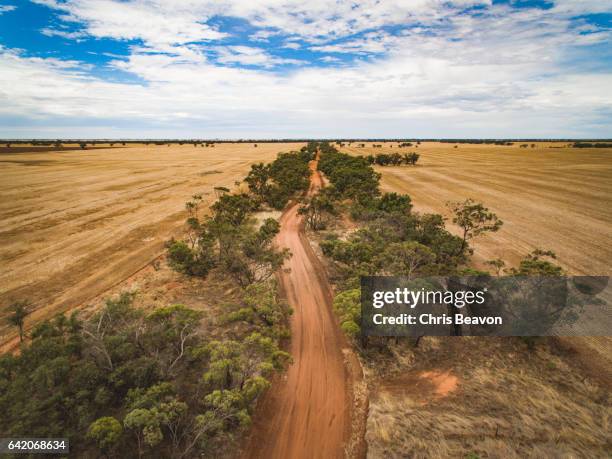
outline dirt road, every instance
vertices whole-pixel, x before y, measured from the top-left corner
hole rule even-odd
[[[291,269],[280,274],[281,285],[294,312],[291,321],[292,334],[290,351],[294,360],[287,373],[266,395],[258,408],[257,419],[245,454],[246,458],[341,458],[349,435],[350,417],[350,402],[342,351],[343,342],[335,325],[331,309],[331,293],[321,265],[305,237],[302,217],[298,215],[298,204],[285,211],[281,219],[281,229],[277,241],[279,246],[289,248],[292,254],[285,267]],[[317,192],[322,182],[319,172],[313,171],[309,195]]]

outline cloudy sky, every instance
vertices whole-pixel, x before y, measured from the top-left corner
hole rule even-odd
[[[0,137],[16,138],[95,137],[140,138],[184,137],[257,138],[276,137],[612,137],[612,0],[240,0],[0,0]]]

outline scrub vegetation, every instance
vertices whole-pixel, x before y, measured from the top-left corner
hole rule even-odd
[[[204,313],[181,304],[149,308],[134,307],[134,293],[124,293],[108,300],[103,308],[87,319],[82,319],[76,314],[58,316],[35,326],[17,355],[5,354],[0,359],[0,431],[12,436],[69,437],[73,454],[131,457],[223,457],[235,450],[235,442],[250,424],[256,399],[270,385],[269,378],[277,370],[283,369],[292,357],[281,349],[282,340],[289,337],[288,318],[291,311],[278,297],[276,281],[271,278],[290,254],[273,246],[271,242],[279,230],[279,223],[270,217],[259,223],[253,213],[265,206],[277,207],[308,188],[312,153],[306,146],[301,152],[280,154],[270,165],[255,164],[246,178],[250,191],[230,193],[224,186],[208,215],[203,215],[202,195],[195,195],[186,205],[188,231],[184,240],[170,240],[167,245],[167,260],[172,268],[187,276],[202,279],[212,274],[229,277],[240,293],[230,304],[222,304],[222,313],[212,320],[204,317]],[[10,321],[23,335],[23,324],[28,312],[26,303],[16,303]]]
[[[34,328],[29,344],[23,345],[18,355],[5,354],[0,359],[0,431],[9,436],[70,437],[71,454],[118,455],[122,457],[192,457],[199,454],[217,455],[249,424],[254,401],[269,384],[268,377],[289,362],[289,356],[279,348],[279,340],[287,335],[286,320],[287,310],[277,299],[275,282],[266,282],[252,285],[243,291],[239,302],[228,306],[222,323],[229,336],[212,340],[206,333],[210,326],[202,322],[203,313],[178,304],[146,311],[133,306],[134,295],[127,293],[108,300],[102,309],[88,320],[81,320],[76,313],[68,317],[61,315]],[[243,325],[234,329],[235,322]]]
[[[336,284],[338,293],[333,305],[339,315],[342,328],[348,335],[358,337],[360,330],[359,277],[381,275],[414,277],[419,276],[439,276],[483,273],[470,267],[469,263],[472,251],[468,242],[484,233],[498,231],[503,224],[496,214],[481,204],[468,199],[462,202],[448,203],[453,215],[453,222],[464,229],[461,237],[447,231],[445,219],[440,214],[421,214],[413,211],[410,196],[393,192],[381,192],[379,185],[380,175],[375,172],[367,158],[351,156],[326,143],[321,143],[319,147],[321,152],[319,168],[329,180],[330,184],[320,195],[325,201],[325,206],[313,200],[305,205],[303,212],[318,217],[312,220],[319,223],[310,225],[312,229],[323,229],[325,217],[345,213],[358,227],[349,233],[327,232],[319,243],[322,253],[331,261],[332,279]],[[525,275],[546,272],[559,274],[560,270],[548,259],[539,257],[537,267],[533,262],[533,254],[529,254],[521,263],[520,272]]]
[[[334,305],[342,328],[358,351],[366,374],[370,398],[366,435],[368,454],[374,457],[471,457],[605,457],[609,446],[609,404],[606,385],[585,377],[580,363],[556,339],[462,337],[372,338],[360,341],[360,302],[359,275],[392,275],[415,276],[471,274],[558,276],[564,274],[553,251],[536,249],[527,254],[512,268],[499,258],[487,262],[488,272],[475,269],[472,260],[474,242],[484,234],[497,232],[503,225],[501,219],[483,204],[468,198],[447,203],[448,219],[439,214],[415,212],[410,196],[391,191],[382,192],[378,186],[380,177],[366,159],[341,153],[323,144],[320,167],[331,183],[324,193],[330,197],[328,225],[323,225],[318,233],[311,233],[318,241],[335,288]],[[448,229],[449,219],[454,226],[452,232]]]
[[[350,422],[368,411],[365,437],[371,457],[605,457],[610,448],[608,390],[586,375],[555,339],[437,337],[360,340],[360,275],[428,276],[474,274],[559,276],[565,272],[552,251],[537,248],[511,261],[497,257],[475,265],[474,246],[503,229],[501,207],[458,193],[447,197],[446,214],[418,212],[411,196],[382,186],[384,174],[434,174],[417,154],[384,153],[366,156],[345,154],[327,142],[310,142],[299,151],[279,154],[273,162],[240,163],[248,173],[232,192],[228,181],[213,181],[214,202],[203,193],[188,191],[186,233],[166,243],[167,270],[183,284],[213,285],[201,309],[186,301],[160,302],[158,292],[124,293],[112,297],[90,314],[60,314],[45,322],[31,316],[38,310],[26,300],[12,301],[2,322],[13,330],[19,353],[0,356],[0,430],[5,436],[70,437],[72,454],[82,457],[232,457],[252,421],[258,399],[271,384],[271,377],[292,361],[285,347],[291,310],[280,297],[275,272],[291,286],[306,278],[295,291],[296,330],[306,330],[295,342],[305,342],[331,360],[332,353],[316,344],[326,335],[339,356],[334,367],[318,353],[306,360],[296,349],[295,382],[289,371],[285,388],[274,395],[298,402],[296,425],[308,431],[303,414],[317,408],[323,429],[314,433],[323,443],[331,437],[328,418],[318,409],[324,405],[331,420],[338,411]],[[334,322],[326,312],[328,285],[317,258],[303,235],[302,221],[316,240],[333,286],[333,305],[340,325],[363,365],[365,382],[347,379],[347,367],[359,368]],[[294,246],[304,249],[291,266],[312,275],[288,278],[288,250],[279,248],[280,223],[270,217],[285,209],[283,229],[291,222]],[[344,390],[336,398],[325,384],[342,387],[365,407],[362,411],[347,408]],[[224,175],[222,160],[196,172],[198,177]],[[348,452],[343,425],[332,447]],[[458,157],[468,142],[454,142],[453,150]],[[420,142],[404,142],[400,148],[425,148]],[[513,150],[511,142],[495,142],[496,148]],[[251,439],[252,444],[273,441],[262,435]],[[248,144],[248,148],[264,153],[268,146]],[[219,154],[226,145],[205,144]],[[291,435],[284,435],[279,444],[292,444]],[[95,146],[88,146],[80,155],[92,155]],[[305,294],[313,298],[303,312]],[[365,401],[369,386],[369,412]]]
[[[171,266],[183,273],[204,278],[212,268],[218,267],[228,274],[242,287],[267,280],[281,267],[285,258],[290,255],[285,251],[276,249],[272,244],[273,238],[279,233],[279,222],[268,217],[258,228],[252,214],[266,205],[276,209],[282,209],[294,194],[305,192],[309,185],[310,171],[308,165],[314,154],[305,147],[299,152],[279,154],[278,158],[268,165],[261,163],[253,165],[244,181],[248,184],[249,192],[230,193],[227,189],[221,190],[221,197],[210,207],[211,215],[200,216],[201,196],[195,195],[186,205],[190,215],[188,220],[189,232],[187,240],[181,241],[172,240],[168,244],[168,255]]]

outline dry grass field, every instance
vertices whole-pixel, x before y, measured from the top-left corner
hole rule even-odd
[[[35,309],[25,322],[29,325],[74,308],[97,309],[105,297],[127,290],[140,291],[136,305],[162,305],[177,301],[213,315],[210,299],[233,294],[229,285],[216,278],[204,284],[173,272],[164,262],[153,263],[163,252],[163,242],[181,232],[186,215],[183,203],[198,192],[210,203],[216,186],[232,187],[247,173],[252,162],[272,160],[278,152],[299,149],[299,144],[218,144],[214,147],[134,145],[57,151],[35,151],[31,148],[0,149],[0,346],[8,349],[17,342],[16,331],[5,326],[6,306],[15,299],[30,299]],[[609,392],[612,381],[612,340],[603,337],[544,341],[531,352],[520,339],[439,338],[424,338],[418,348],[398,347],[365,373],[371,391],[366,436],[369,457],[462,458],[608,457],[612,427]],[[482,202],[505,221],[501,231],[475,240],[474,266],[484,269],[486,260],[500,257],[511,267],[535,247],[556,251],[560,264],[571,274],[611,274],[612,244],[612,151],[608,149],[571,149],[560,143],[539,143],[534,147],[427,143],[398,150],[397,144],[385,143],[383,148],[347,146],[342,151],[364,155],[385,152],[418,152],[421,156],[417,167],[381,167],[383,190],[410,194],[416,211],[448,214],[444,203],[470,197]]]
[[[368,457],[441,459],[450,458],[479,459],[609,458],[611,429],[609,389],[584,376],[573,360],[553,343],[541,343],[534,351],[526,352],[524,343],[518,340],[475,337],[447,338],[427,337],[418,349],[411,351],[403,349],[404,369],[396,375],[373,380],[371,386],[377,388],[371,395],[366,439],[368,443]]]
[[[417,147],[398,149],[396,144],[387,143],[381,148],[346,146],[342,151],[363,155],[397,151],[404,153],[415,151],[421,155],[417,167],[377,167],[382,174],[382,188],[386,191],[395,191],[410,194],[416,211],[440,213],[449,217],[445,202],[472,198],[485,204],[505,222],[500,232],[484,236],[474,241],[476,267],[484,268],[483,261],[501,257],[509,266],[516,266],[521,258],[535,248],[553,250],[557,254],[559,263],[571,274],[584,275],[612,275],[612,149],[586,149],[564,148],[565,143],[537,143],[535,148],[520,148],[518,143],[508,146],[457,144],[425,142]]]
[[[608,338],[564,338],[539,345],[535,352],[527,352],[524,344],[517,339],[458,338],[427,338],[421,347],[400,357],[396,376],[373,377],[366,439],[369,457],[468,457],[472,458],[565,457],[608,457],[611,435],[609,390],[612,379],[612,341]],[[521,258],[535,248],[556,251],[559,263],[571,274],[611,275],[612,249],[612,149],[569,149],[565,143],[536,143],[535,147],[476,145],[425,142],[417,147],[398,149],[396,144],[385,143],[382,148],[350,146],[342,148],[346,152],[364,155],[385,152],[418,152],[421,156],[417,167],[380,167],[383,190],[409,193],[416,211],[440,213],[450,218],[445,203],[470,198],[483,202],[505,222],[502,230],[475,240],[474,266],[486,269],[485,261],[500,257],[510,266],[516,266]]]
[[[0,343],[8,343],[16,337],[15,330],[6,327],[6,307],[11,301],[25,299],[33,302],[34,312],[26,321],[32,324],[61,312],[78,307],[134,274],[162,253],[164,242],[182,228],[186,215],[184,204],[192,194],[201,193],[208,203],[215,198],[213,188],[217,186],[233,187],[236,180],[242,180],[254,162],[272,160],[278,152],[301,148],[301,144],[218,144],[214,147],[133,145],[56,151],[35,151],[36,147],[26,148],[0,149],[0,292]]]

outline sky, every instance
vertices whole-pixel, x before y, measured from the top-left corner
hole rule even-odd
[[[612,138],[612,0],[215,0],[0,0],[0,137],[9,138],[443,138]]]

